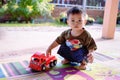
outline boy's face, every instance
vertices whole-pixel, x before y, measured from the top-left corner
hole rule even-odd
[[[67,20],[68,25],[72,28],[71,29],[77,30],[82,29],[83,23],[83,21],[82,14],[70,14]]]

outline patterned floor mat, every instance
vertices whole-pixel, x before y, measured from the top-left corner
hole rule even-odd
[[[36,72],[30,71],[32,70],[28,68],[28,61],[24,61],[22,62],[7,63],[3,64],[0,65],[1,71],[0,77],[2,78],[6,77],[7,79],[12,80],[16,78],[18,80],[17,78],[21,77],[39,75],[44,75],[44,77],[40,77],[40,79],[41,80],[46,80],[47,77],[47,80],[69,80],[69,79],[74,77],[74,79],[77,75],[77,78],[86,80],[94,80],[93,78],[84,73],[73,67],[69,67],[71,66],[64,68],[66,67],[62,68],[55,69],[57,68],[55,68],[51,70],[49,70],[45,72]],[[38,80],[39,78],[35,78],[37,79],[32,79],[34,80]],[[22,79],[24,80],[24,78]],[[71,75],[73,76],[70,76]]]
[[[68,64],[69,65],[61,65],[60,61],[54,68],[45,72],[35,72],[31,71],[28,67],[29,63],[30,62],[26,60],[22,61],[13,62],[3,63],[0,64],[0,80],[120,80],[120,64],[119,59],[115,59],[111,57],[98,53],[95,53],[94,56],[95,56],[95,60],[93,64],[88,64],[88,67],[91,69],[85,70],[80,70],[76,67],[78,66],[72,66]],[[61,59],[60,56],[59,58]]]

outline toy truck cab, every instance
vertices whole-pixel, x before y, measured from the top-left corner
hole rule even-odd
[[[37,52],[31,56],[31,58],[29,66],[31,69],[37,71],[46,70],[47,66],[49,68],[54,67],[57,63],[57,58],[56,57],[51,55],[52,56],[45,56],[45,54],[43,53]]]

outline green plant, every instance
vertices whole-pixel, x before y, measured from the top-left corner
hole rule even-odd
[[[6,5],[10,8],[5,9],[8,11],[6,13],[11,15],[12,18],[17,19],[17,18],[20,19],[25,19],[26,21],[27,22],[33,19],[34,18],[38,17],[39,16],[43,16],[47,15],[50,16],[53,9],[54,9],[54,5],[49,3],[51,0],[21,0],[17,3],[16,4],[16,0],[8,0],[8,3]],[[4,11],[3,12],[4,14]]]
[[[118,12],[117,17],[120,17],[120,12]]]
[[[101,17],[97,17],[96,22],[100,24],[103,24],[103,18]]]
[[[2,6],[2,2],[0,2],[0,8]]]
[[[3,16],[6,12],[8,8],[8,5],[6,4],[4,5],[0,8],[0,16]]]
[[[6,14],[12,15],[11,16],[12,21],[13,20],[17,20],[18,16],[19,18],[18,9],[19,7],[17,3],[14,1],[15,2],[10,2],[7,4],[9,8],[7,9]]]
[[[120,24],[120,11],[117,15],[117,19],[116,23],[119,24]]]
[[[61,14],[60,12],[60,18],[64,18],[68,16],[67,15],[66,12],[62,12]]]
[[[54,18],[54,19],[56,23],[60,23],[60,18]]]
[[[52,10],[54,9],[54,5],[47,3],[51,0],[21,0],[19,4],[20,8],[19,6],[19,14],[23,17],[28,20],[29,19],[36,18],[34,17],[41,16],[50,15]]]
[[[62,12],[61,14],[60,12],[60,15],[57,19],[58,22],[62,24],[67,24],[67,16],[66,12]]]
[[[95,20],[92,16],[91,18],[88,14],[85,14],[84,17],[87,22],[86,21],[87,26],[88,24],[92,24],[96,21]]]

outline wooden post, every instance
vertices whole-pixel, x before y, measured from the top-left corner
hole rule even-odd
[[[114,34],[116,25],[116,21],[118,10],[118,6],[119,0],[106,0],[105,8],[104,17],[103,27],[102,34],[102,38],[109,39],[113,39],[114,38]]]

